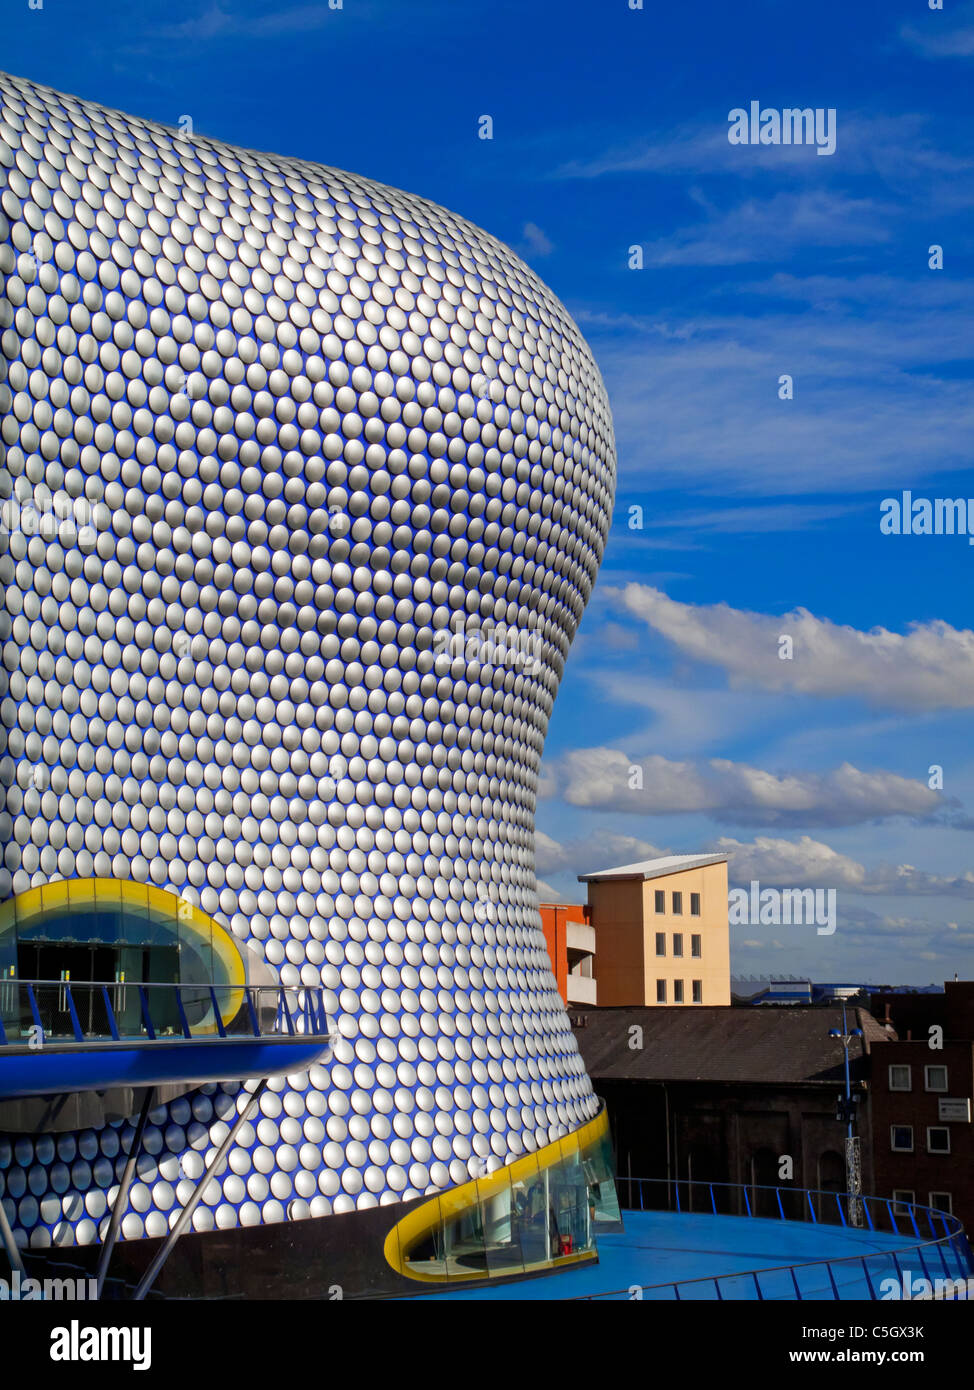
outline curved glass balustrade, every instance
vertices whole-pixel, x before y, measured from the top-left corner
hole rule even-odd
[[[0,980],[0,1049],[24,1048],[37,1051],[60,1043],[165,1042],[207,1038],[244,1039],[290,1036],[322,1037],[328,1034],[322,987],[248,986],[165,984],[146,982],[81,982]]]
[[[577,1131],[486,1176],[450,1190],[414,1209],[391,1231],[385,1242],[385,1258],[398,1272],[411,1279],[434,1284],[514,1277],[596,1259],[596,1232],[621,1229],[607,1116],[604,1111]]]

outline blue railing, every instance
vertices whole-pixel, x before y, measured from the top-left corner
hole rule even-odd
[[[951,1214],[930,1207],[881,1197],[808,1189],[704,1182],[684,1179],[647,1179],[616,1177],[622,1210],[665,1211],[837,1225],[861,1232],[864,1237],[894,1237],[892,1242],[863,1254],[795,1262],[744,1271],[650,1285],[635,1285],[584,1296],[588,1299],[623,1298],[686,1300],[822,1300],[908,1298],[915,1288],[924,1296],[957,1299],[974,1298],[974,1257],[960,1221]],[[895,1237],[912,1236],[910,1243],[897,1245]],[[897,1291],[894,1295],[885,1281],[896,1280]],[[912,1266],[900,1262],[911,1258]]]
[[[0,1048],[37,1048],[59,1043],[178,1042],[182,1040],[325,1037],[329,1032],[322,987],[307,987],[118,982],[31,981],[4,978],[0,983]]]

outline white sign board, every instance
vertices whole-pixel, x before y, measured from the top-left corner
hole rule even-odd
[[[962,1122],[971,1123],[971,1100],[967,1098],[956,1099],[952,1098],[938,1098],[938,1119],[942,1122]]]

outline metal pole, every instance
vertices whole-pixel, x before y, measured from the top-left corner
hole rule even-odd
[[[849,1036],[847,1026],[846,1007],[843,1002],[843,1036],[845,1079],[846,1114],[847,1122],[847,1141],[851,1140],[853,1136],[851,1105],[851,1095],[849,1053]]]
[[[669,1203],[670,1191],[669,1192],[672,1169],[671,1156],[670,1113],[668,1090],[665,1082],[663,1082],[664,1106],[664,1114],[666,1133],[667,1191],[667,1199]]]
[[[149,1087],[144,1098],[118,1193],[112,1211],[109,1226],[103,1244],[96,1273],[96,1298],[100,1299],[108,1267],[127,1202],[130,1185],[135,1172],[138,1157],[141,1151],[143,1136],[149,1113],[152,1108],[156,1088]]]
[[[22,1279],[26,1277],[25,1267],[6,1215],[2,1199],[0,1199],[0,1233],[12,1270],[20,1273]]]
[[[861,1161],[858,1140],[854,1134],[849,1055],[849,1046],[851,1039],[847,1025],[846,1006],[843,1002],[843,1036],[847,1130],[845,1149],[845,1156],[850,1223],[855,1228],[862,1227],[861,1186]]]
[[[142,1301],[178,1240],[187,1227],[208,1183],[236,1138],[238,1133],[250,1115],[267,1085],[267,1078],[263,1078],[240,1113],[197,1186],[191,1198],[184,1208],[161,1248],[153,1259],[132,1296],[132,1301]]]

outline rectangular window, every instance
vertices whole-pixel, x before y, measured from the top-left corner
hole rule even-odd
[[[702,955],[702,937],[698,934],[691,935],[691,956],[699,959]]]
[[[675,933],[673,936],[673,955],[676,957],[683,957],[683,937],[682,933]]]
[[[665,913],[665,891],[656,890],[654,895],[655,899],[655,911],[657,914],[661,914]]]
[[[891,1150],[895,1152],[913,1152],[913,1126],[893,1125],[890,1131]]]
[[[675,980],[673,987],[674,992],[673,997],[675,1003],[684,1003],[684,990],[683,986],[684,982],[681,980]]]
[[[666,980],[658,979],[656,983],[656,1002],[659,1004],[665,1004],[667,1001]]]
[[[665,956],[665,944],[666,938],[665,933],[660,932],[655,934],[655,947],[657,957]]]
[[[692,983],[692,1002],[697,1003],[702,1003],[702,980],[694,980]]]
[[[672,892],[672,911],[674,915],[682,915],[683,909],[683,894],[680,892]]]
[[[945,1126],[927,1127],[927,1152],[933,1154],[950,1154],[950,1130]]]
[[[951,1193],[943,1191],[931,1191],[929,1194],[929,1205],[937,1210],[952,1215],[952,1197]]]
[[[948,1075],[946,1066],[940,1065],[926,1065],[925,1070],[925,1089],[929,1092],[948,1092]]]
[[[912,1091],[912,1074],[910,1065],[890,1065],[888,1069],[888,1083],[890,1091]]]
[[[894,1189],[892,1194],[894,1206],[894,1213],[897,1215],[909,1215],[909,1207],[915,1204],[916,1198],[915,1190],[898,1189]]]
[[[694,916],[701,916],[701,897],[699,893],[690,893],[690,914]]]

